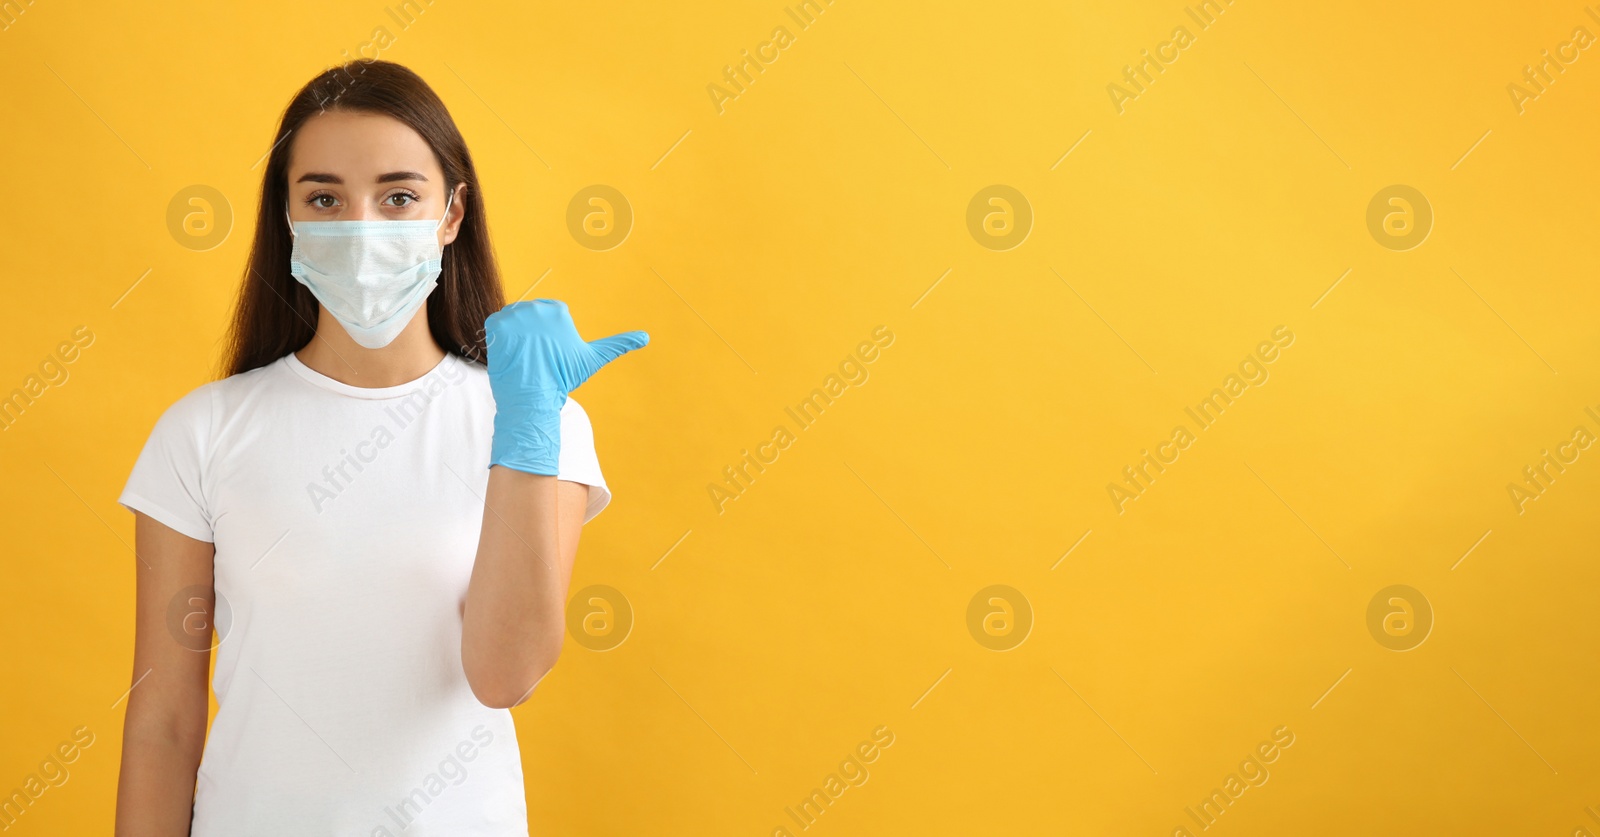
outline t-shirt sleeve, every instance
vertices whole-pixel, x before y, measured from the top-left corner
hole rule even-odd
[[[595,447],[592,426],[585,410],[569,396],[561,412],[560,447],[557,479],[581,483],[591,487],[583,523],[587,523],[610,503],[611,494],[602,474]]]
[[[212,419],[211,385],[204,385],[190,392],[172,405],[159,417],[133,467],[118,502],[131,511],[141,512],[186,536],[206,542],[214,542],[211,514],[203,488]]]

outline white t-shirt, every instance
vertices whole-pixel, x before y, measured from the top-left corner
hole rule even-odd
[[[485,367],[449,355],[423,378],[394,387],[364,388],[344,384],[312,370],[291,353],[269,365],[200,386],[169,407],[156,424],[118,501],[192,538],[215,543],[218,644],[213,685],[220,707],[209,731],[197,777],[192,837],[311,835],[504,836],[528,834],[520,756],[511,713],[481,705],[469,690],[460,659],[461,615],[484,512],[494,404]],[[591,485],[585,523],[609,503],[586,412],[569,397],[562,412],[558,478]]]

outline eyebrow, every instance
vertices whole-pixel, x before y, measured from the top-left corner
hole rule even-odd
[[[413,171],[396,171],[383,174],[376,178],[375,183],[386,183],[400,181],[419,181],[426,182],[427,178],[423,174]],[[309,172],[299,177],[296,182],[316,182],[342,185],[344,180],[335,174],[319,172]]]

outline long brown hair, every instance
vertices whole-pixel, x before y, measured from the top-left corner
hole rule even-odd
[[[320,307],[311,292],[291,275],[289,265],[292,243],[283,215],[288,197],[289,138],[312,116],[332,110],[380,113],[404,122],[424,138],[439,160],[448,190],[463,182],[466,213],[453,243],[444,249],[441,276],[426,303],[430,332],[441,348],[471,362],[487,362],[483,321],[504,305],[504,295],[490,242],[482,195],[475,167],[464,140],[441,100],[419,76],[404,66],[387,61],[358,59],[325,71],[305,85],[290,102],[281,119],[262,180],[255,233],[231,325],[221,371],[225,377],[265,366],[306,345],[314,336]]]

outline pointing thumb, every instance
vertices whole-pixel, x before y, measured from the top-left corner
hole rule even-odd
[[[648,344],[649,338],[647,332],[637,330],[617,334],[612,336],[591,341],[587,344],[594,349],[600,360],[602,366],[630,351],[641,348]]]

